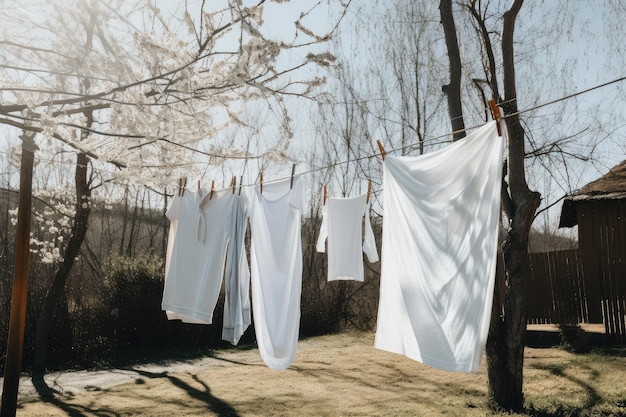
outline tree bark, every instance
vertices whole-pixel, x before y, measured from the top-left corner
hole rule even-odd
[[[91,192],[88,181],[87,167],[89,159],[85,153],[78,153],[76,161],[75,181],[76,191],[76,211],[70,239],[66,248],[63,259],[58,268],[53,279],[52,285],[48,292],[36,326],[33,362],[33,373],[37,375],[44,374],[47,362],[48,339],[55,309],[65,290],[65,285],[75,259],[79,254],[80,248],[85,238],[90,212],[90,198]]]
[[[75,213],[71,233],[61,262],[56,272],[51,286],[48,292],[36,326],[33,357],[33,375],[44,375],[47,363],[48,343],[50,329],[53,321],[55,308],[64,294],[67,280],[75,260],[79,254],[81,245],[85,239],[91,208],[91,190],[88,175],[89,155],[85,152],[80,151],[76,153],[75,180]],[[84,112],[87,129],[81,131],[81,140],[86,140],[94,121],[93,111]],[[93,24],[87,28],[85,45],[86,49],[90,49],[93,41]],[[85,91],[89,91],[90,85],[90,79],[81,79],[81,88]],[[92,24],[95,16],[90,16]]]
[[[28,289],[29,251],[32,208],[32,180],[35,146],[31,136],[23,139],[20,173],[19,206],[15,248],[15,266],[11,302],[10,319],[5,361],[0,417],[14,417],[16,413],[20,374],[22,364]]]
[[[126,232],[129,215],[128,216],[129,210],[129,204],[128,200],[129,188],[127,184],[124,191],[124,210],[122,218],[122,233],[119,246],[118,254],[120,257],[124,255],[124,248],[126,237]]]
[[[504,15],[502,40],[504,101],[503,107],[509,142],[508,164],[509,190],[512,213],[502,248],[504,259],[506,277],[504,307],[500,310],[500,303],[495,304],[487,345],[489,392],[490,401],[497,407],[509,411],[521,411],[524,405],[523,386],[523,369],[526,323],[526,278],[524,273],[528,250],[528,236],[535,213],[540,203],[540,194],[529,189],[526,181],[524,161],[525,157],[525,133],[518,116],[517,110],[513,41],[515,20],[524,0],[515,0],[510,8]]]
[[[446,85],[442,86],[442,91],[446,94],[448,103],[448,108],[453,134],[453,140],[456,141],[466,136],[464,124],[461,100],[461,82],[462,68],[455,23],[452,8],[452,0],[441,0],[439,10],[440,8],[441,23],[443,28],[450,65],[450,83]]]
[[[134,205],[131,218],[130,225],[129,236],[125,256],[129,258],[133,258],[133,250],[136,243],[136,238],[139,232],[139,228],[141,227],[141,223],[139,219],[143,213],[143,200],[142,198],[141,212],[138,203],[139,195],[140,191],[137,189],[135,197]]]

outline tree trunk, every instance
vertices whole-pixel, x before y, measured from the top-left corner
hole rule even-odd
[[[118,253],[120,257],[124,255],[124,248],[126,233],[127,226],[129,215],[128,216],[129,210],[129,205],[128,200],[129,188],[127,184],[124,191],[124,210],[122,218],[122,235],[120,241]]]
[[[161,250],[163,260],[167,257],[167,242],[169,231],[169,222],[166,215],[167,211],[169,207],[168,200],[167,187],[164,190],[164,203],[163,207],[162,226],[162,246]]]
[[[539,194],[529,191],[524,201],[518,201],[503,246],[506,280],[504,307],[502,312],[499,302],[494,304],[492,317],[486,350],[488,363],[489,397],[493,405],[500,409],[511,411],[521,411],[524,405],[523,386],[523,368],[526,324],[526,281],[524,273],[524,264],[527,258],[528,231],[535,211],[539,204]]]
[[[44,374],[47,361],[47,353],[49,333],[52,323],[54,310],[65,290],[65,285],[75,259],[79,254],[80,248],[85,237],[90,213],[90,191],[87,175],[88,156],[83,153],[77,154],[75,177],[76,193],[76,211],[71,235],[64,254],[63,260],[55,274],[52,285],[48,292],[36,326],[33,365],[33,373],[39,375]]]
[[[466,136],[465,131],[461,100],[461,81],[462,69],[455,22],[452,10],[452,0],[441,0],[439,9],[440,9],[441,22],[444,32],[450,65],[450,83],[446,85],[442,86],[442,91],[446,94],[448,103],[448,108],[453,134],[453,140],[456,141]]]
[[[508,166],[509,188],[509,225],[503,244],[503,251],[506,276],[504,307],[501,311],[499,302],[495,304],[487,344],[489,391],[490,400],[496,407],[511,411],[521,411],[524,405],[523,386],[523,369],[526,323],[526,278],[524,272],[528,251],[528,236],[535,213],[540,203],[540,194],[529,189],[525,177],[525,133],[518,116],[514,61],[513,40],[515,20],[524,0],[515,0],[510,9],[504,15],[502,39],[504,100],[503,107],[509,142]]]
[[[127,243],[126,257],[131,258],[133,257],[137,239],[140,233],[141,223],[140,219],[144,217],[145,190],[142,199],[141,208],[139,205],[139,198],[140,190],[137,188],[131,220],[128,242]]]

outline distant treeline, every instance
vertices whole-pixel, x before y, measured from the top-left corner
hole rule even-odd
[[[207,352],[214,348],[231,346],[221,340],[223,292],[216,308],[212,325],[194,325],[167,320],[160,306],[163,288],[166,239],[169,225],[162,208],[148,208],[135,204],[139,199],[128,199],[128,204],[109,204],[93,201],[87,236],[69,279],[62,302],[57,305],[48,348],[48,369],[104,367],[132,362]],[[321,221],[317,208],[312,208],[303,221],[302,233],[303,249],[302,311],[300,334],[304,337],[341,331],[347,328],[370,330],[375,325],[379,282],[379,263],[365,266],[366,278],[364,283],[345,281],[326,282],[326,254],[315,252],[315,245]],[[0,366],[4,368],[14,263],[15,228],[9,211],[17,207],[17,192],[5,189],[0,191],[0,361]],[[31,253],[23,370],[31,366],[36,322],[57,264],[42,261],[37,245],[31,245]],[[34,240],[43,241],[58,238],[59,231],[49,228],[50,220],[33,215],[32,232]],[[42,214],[51,203],[33,199],[33,211]],[[254,330],[252,325],[239,344],[248,345],[255,343]],[[374,222],[374,228],[380,245],[380,222]]]

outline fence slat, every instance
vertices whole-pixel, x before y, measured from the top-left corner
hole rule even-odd
[[[594,228],[593,236],[589,235],[584,246],[578,249],[529,254],[525,273],[527,285],[527,323],[533,324],[566,323],[604,323],[608,340],[612,343],[626,344],[626,201],[611,208],[601,207],[579,207],[590,225],[592,217],[602,216],[612,220]],[[503,257],[499,253],[497,271],[499,308],[503,308],[505,276]]]

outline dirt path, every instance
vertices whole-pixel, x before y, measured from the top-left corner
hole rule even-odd
[[[256,349],[219,351],[214,357],[162,366],[143,366],[130,369],[95,372],[75,372],[51,374],[34,386],[27,380],[21,386],[18,416],[281,416],[407,416],[426,415],[483,416],[491,413],[486,405],[487,381],[484,359],[479,374],[461,374],[445,372],[424,366],[401,356],[373,349],[373,334],[350,333],[338,335],[318,337],[300,341],[294,364],[286,371],[273,371],[264,365]],[[565,392],[569,401],[584,403],[590,395],[607,395],[590,393],[588,381],[581,375],[578,382],[554,375],[554,366],[570,363],[574,356],[560,349],[528,349],[526,356],[526,390],[540,395],[562,397]],[[620,357],[611,367],[623,373],[615,378],[626,378],[626,358]],[[626,389],[619,383],[616,394],[626,405]],[[591,372],[590,378],[599,378]]]

